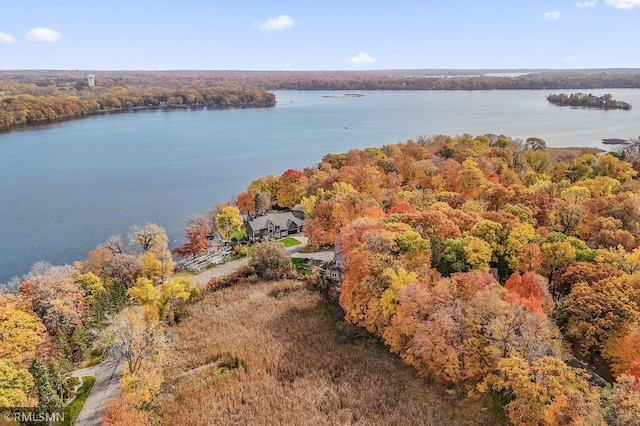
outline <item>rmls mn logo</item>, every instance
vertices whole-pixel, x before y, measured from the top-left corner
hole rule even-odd
[[[4,411],[3,418],[5,422],[22,424],[27,423],[42,423],[63,422],[65,419],[65,413],[62,411],[44,412],[46,411],[32,411],[23,409],[21,410],[17,410],[5,412]]]

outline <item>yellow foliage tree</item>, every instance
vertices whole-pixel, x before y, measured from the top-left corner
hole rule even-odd
[[[505,407],[510,421],[515,425],[530,426],[574,425],[578,424],[589,425],[605,425],[599,406],[600,391],[589,386],[583,373],[575,370],[568,366],[559,358],[546,356],[530,363],[516,355],[501,359],[498,364],[498,374],[491,374],[477,387],[482,391],[492,390],[497,391],[505,391],[512,399]]]
[[[529,223],[520,223],[513,226],[506,239],[505,253],[510,269],[516,269],[519,262],[519,257],[522,247],[532,241],[536,236],[534,227]]]
[[[465,243],[464,250],[466,257],[466,262],[470,265],[472,269],[478,270],[482,272],[489,272],[489,262],[491,261],[493,253],[490,244],[483,240],[472,236],[464,238]]]
[[[237,207],[233,206],[225,206],[216,218],[216,227],[222,238],[227,240],[231,238],[233,234],[239,232],[242,228],[244,222]]]
[[[105,290],[102,279],[92,272],[87,272],[87,273],[78,275],[74,277],[74,281],[82,287],[84,291],[84,295],[86,302],[91,306],[94,302],[96,297]]]
[[[145,318],[150,319],[154,318],[163,320],[167,320],[169,324],[173,324],[175,319],[175,311],[178,303],[191,300],[199,295],[199,287],[192,279],[184,277],[177,277],[163,283],[160,289],[156,288],[151,280],[144,278],[139,278],[136,286],[131,288],[127,291],[127,295],[133,298],[136,302],[142,306]]]
[[[198,296],[200,292],[198,285],[191,278],[181,277],[176,277],[164,283],[161,287],[157,301],[158,311],[160,315],[160,318],[168,320],[169,324],[173,324],[175,320],[175,315],[177,304],[191,300]]]
[[[148,304],[155,305],[158,298],[158,291],[155,287],[152,280],[147,278],[141,277],[137,279],[136,286],[135,286],[127,290],[127,295],[133,298],[138,304],[143,305]]]
[[[20,308],[16,301],[6,302],[3,306],[0,300],[0,359],[5,359],[17,365],[23,365],[33,358],[33,352],[37,346],[42,340],[45,328],[41,320],[32,312],[28,312]]]
[[[166,352],[166,337],[163,326],[157,321],[147,319],[140,309],[130,309],[120,313],[112,322],[105,332],[105,336],[111,343],[111,354],[114,358],[124,360],[125,366],[121,383],[124,396],[139,407],[147,407],[158,393],[162,383],[161,364]]]
[[[389,281],[389,286],[383,293],[381,297],[380,303],[384,317],[388,318],[395,314],[397,304],[399,303],[397,295],[398,290],[404,288],[410,284],[416,282],[418,278],[417,274],[411,272],[407,272],[404,268],[400,267],[396,269],[392,268],[387,268],[382,275],[385,279]]]
[[[34,405],[35,400],[29,397],[29,392],[34,387],[34,381],[32,375],[25,369],[17,369],[11,361],[7,359],[0,359],[0,410],[13,408],[30,406]]]

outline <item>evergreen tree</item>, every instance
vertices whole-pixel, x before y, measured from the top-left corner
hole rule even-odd
[[[57,393],[51,378],[50,372],[46,365],[42,363],[37,358],[32,361],[29,371],[33,377],[35,383],[34,385],[34,389],[37,394],[38,400],[38,407],[45,408],[57,408],[62,406],[62,401]]]

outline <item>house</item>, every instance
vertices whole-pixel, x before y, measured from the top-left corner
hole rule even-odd
[[[291,210],[292,214],[296,217],[300,219],[304,219],[304,212],[300,204],[296,204]]]
[[[245,225],[247,237],[251,243],[259,240],[278,239],[288,236],[301,233],[304,225],[304,218],[297,212],[290,211],[285,213],[268,214],[264,216],[259,216],[252,220],[248,221]]]

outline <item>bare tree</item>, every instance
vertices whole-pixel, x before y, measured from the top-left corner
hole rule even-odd
[[[131,231],[128,237],[131,244],[142,249],[144,253],[151,251],[158,253],[168,248],[168,238],[164,229],[155,223],[149,223],[141,227],[138,225],[131,226]]]
[[[108,237],[106,241],[98,246],[109,249],[114,255],[118,254],[123,253],[123,244],[122,235],[118,234]]]

